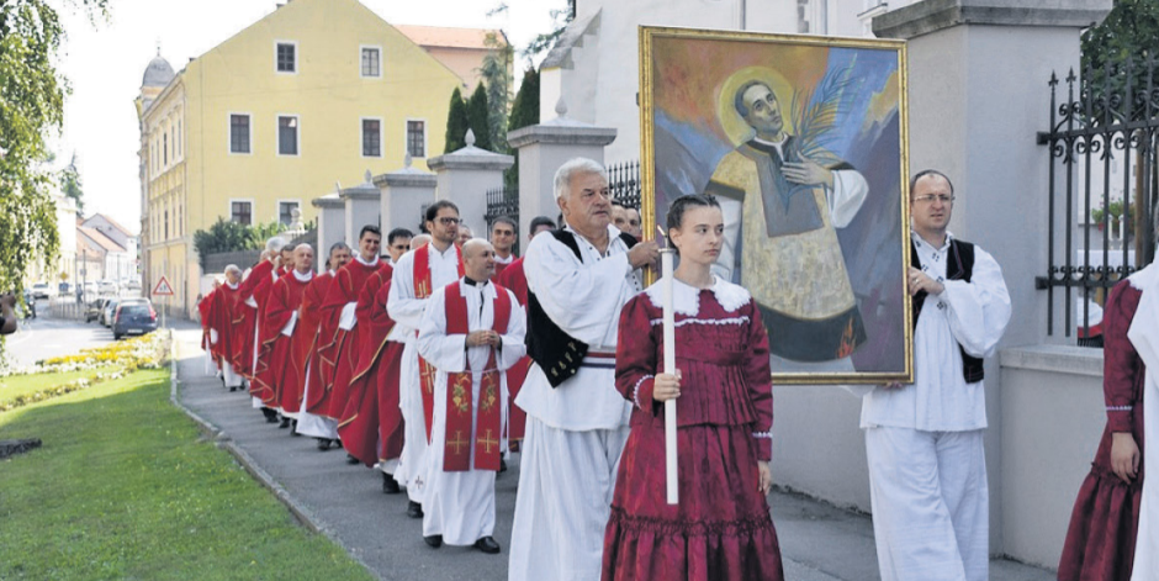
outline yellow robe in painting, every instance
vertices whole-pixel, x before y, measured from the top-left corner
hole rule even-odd
[[[781,151],[792,150],[792,137],[778,145],[754,140],[737,148],[720,161],[705,192],[741,202],[739,239],[726,211],[726,229],[735,237],[720,256],[721,263],[729,270],[735,269],[738,250],[741,284],[751,292],[761,309],[768,329],[772,354],[791,360],[815,362],[847,358],[866,338],[835,229],[849,224],[868,194],[866,179],[846,164],[830,165],[834,175],[834,187],[793,185],[780,174]]]

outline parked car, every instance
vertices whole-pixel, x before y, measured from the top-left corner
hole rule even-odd
[[[50,287],[48,283],[42,282],[33,285],[32,290],[32,297],[35,299],[46,299],[50,298]]]
[[[98,294],[114,296],[117,294],[118,290],[116,283],[110,280],[101,280],[98,284]]]
[[[155,331],[157,327],[157,316],[150,301],[143,299],[139,300],[123,300],[116,308],[112,327],[114,338],[118,340],[125,335],[137,335]]]
[[[105,305],[109,300],[97,298],[86,303],[85,318],[85,322],[99,321]]]
[[[139,279],[133,279],[129,280],[124,287],[130,290],[141,290],[141,284]]]
[[[113,317],[119,301],[116,297],[111,297],[106,302],[103,308],[100,321],[103,326],[108,327],[112,327]]]

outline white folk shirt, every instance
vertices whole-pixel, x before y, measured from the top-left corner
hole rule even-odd
[[[529,245],[523,261],[529,292],[534,293],[545,313],[567,334],[587,344],[590,352],[615,353],[621,309],[624,304],[643,289],[639,275],[628,262],[628,246],[620,237],[620,230],[608,225],[609,246],[603,256],[589,241],[569,227],[564,230],[574,235],[583,260],[579,260],[571,249],[548,232],[537,235]],[[615,388],[615,368],[599,368],[582,365],[573,377],[553,389],[539,365],[532,365],[516,400],[519,407],[552,428],[576,431],[617,428],[628,424],[632,407]]]
[[[942,283],[946,289],[939,295],[929,294],[924,303],[913,336],[915,383],[890,390],[880,386],[864,396],[860,423],[862,428],[883,426],[915,429],[925,431],[963,431],[987,428],[984,386],[982,381],[967,385],[963,376],[963,365],[959,344],[970,356],[982,358],[992,354],[1003,334],[1011,314],[1010,300],[1000,267],[991,255],[975,245],[975,258],[970,283],[963,280],[946,280],[947,255],[950,250],[951,233],[941,248],[935,248],[915,233],[910,234],[921,261],[923,271],[931,278]]]
[[[1159,319],[1159,263],[1155,263],[1132,275],[1129,279],[1131,285],[1142,292],[1139,304],[1128,332],[1128,337],[1145,366],[1144,393],[1144,430],[1143,441],[1151,443],[1159,441],[1159,327],[1156,323]],[[1152,477],[1144,479],[1140,508],[1132,576],[1131,581],[1159,581],[1159,555],[1155,549],[1159,543],[1159,479]],[[1159,466],[1159,446],[1153,444],[1144,447],[1143,466]]]

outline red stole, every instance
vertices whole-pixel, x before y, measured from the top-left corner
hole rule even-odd
[[[413,268],[413,279],[415,298],[420,299],[427,299],[433,292],[429,253],[430,243],[415,250]],[[437,372],[436,368],[419,356],[420,383],[427,439],[429,444],[433,414],[435,376]],[[453,245],[457,256],[457,270],[460,279],[465,273],[460,247]],[[419,331],[415,330],[416,338]]]
[[[491,348],[487,364],[481,379],[476,434],[471,442],[473,386],[470,358],[465,353],[466,369],[463,373],[449,373],[447,381],[446,426],[444,449],[444,472],[469,471],[471,447],[475,449],[475,469],[496,471],[500,470],[501,400],[501,375],[497,368],[495,349]],[[448,286],[445,292],[445,311],[448,335],[465,335],[469,334],[467,303],[461,292],[461,280]],[[495,287],[497,294],[494,305],[493,330],[501,335],[506,332],[511,312],[511,299],[503,287]]]

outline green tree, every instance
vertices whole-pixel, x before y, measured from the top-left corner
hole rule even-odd
[[[263,248],[267,240],[286,230],[286,226],[277,221],[249,226],[220,218],[207,230],[199,230],[194,233],[194,243],[203,271],[207,269],[207,256],[214,254]]]
[[[539,72],[533,67],[529,67],[524,73],[519,90],[513,101],[507,128],[508,132],[539,123],[540,114],[539,107]],[[504,178],[505,187],[510,190],[518,186],[519,159],[516,155],[515,163],[512,167],[505,171]]]
[[[59,237],[56,227],[55,206],[49,193],[54,180],[43,163],[48,157],[46,139],[61,128],[67,80],[56,68],[58,54],[65,32],[56,2],[45,0],[4,0],[0,5],[0,289],[6,290],[21,287],[24,274],[32,262],[38,259],[47,270],[58,253]],[[73,0],[69,5],[78,6],[92,17],[107,16],[108,0]]]
[[[473,130],[475,137],[475,147],[487,150],[493,150],[489,121],[489,110],[487,93],[483,83],[479,83],[467,103],[467,114],[469,127]]]
[[[528,46],[521,50],[520,54],[529,61],[533,60],[536,56],[551,49],[562,35],[568,25],[574,20],[576,11],[575,0],[568,0],[567,8],[563,10],[557,9],[550,10],[550,14],[553,20],[553,28],[551,32],[539,34],[529,42]]]
[[[1107,93],[1124,97],[1129,78],[1131,92],[1135,95],[1146,90],[1149,73],[1159,85],[1158,53],[1159,43],[1159,3],[1154,0],[1116,0],[1113,9],[1101,23],[1084,31],[1081,37],[1081,75],[1083,92],[1093,98],[1093,123],[1100,123],[1107,119],[1112,124],[1118,121],[1111,113],[1126,110],[1126,99],[1121,107],[1112,102],[1112,110],[1108,111],[1105,107]],[[1131,100],[1134,121],[1145,116],[1145,108]]]
[[[487,122],[492,150],[498,153],[507,153],[510,149],[507,143],[508,108],[510,103],[511,69],[513,57],[513,49],[502,32],[491,31],[486,35],[485,44],[490,50],[484,58],[480,73],[486,88],[488,111]]]
[[[448,116],[444,153],[448,153],[465,147],[465,135],[469,125],[467,106],[462,97],[459,88],[455,88],[451,97]]]
[[[83,188],[81,178],[75,164],[76,160],[75,152],[69,166],[60,171],[59,179],[62,191],[65,196],[73,199],[75,203],[78,215],[84,215]]]

